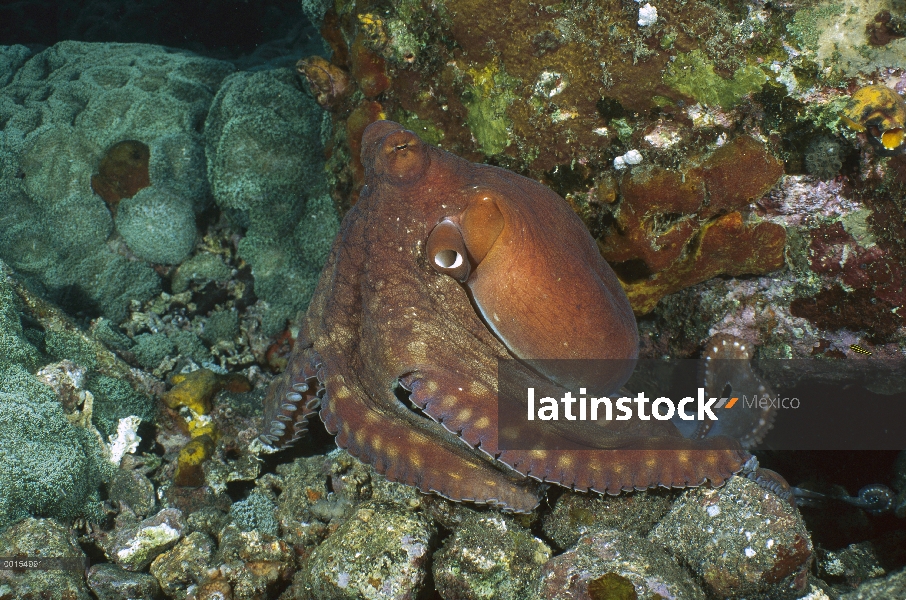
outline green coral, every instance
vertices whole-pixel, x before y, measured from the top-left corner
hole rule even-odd
[[[122,351],[130,349],[133,344],[131,339],[127,336],[113,323],[109,319],[99,318],[94,323],[92,328],[95,338],[106,346],[110,348]]]
[[[131,299],[145,300],[160,291],[159,278],[149,265],[129,260],[106,245],[114,227],[109,209],[92,188],[91,179],[104,152],[115,143],[129,139],[141,141],[150,147],[150,188],[180,199],[183,215],[153,221],[163,234],[154,252],[133,248],[134,253],[151,261],[170,262],[184,258],[188,228],[194,227],[194,214],[210,202],[202,137],[198,130],[219,84],[235,67],[228,63],[144,44],[96,44],[66,41],[35,54],[19,46],[0,51],[0,65],[10,65],[0,78],[0,185],[0,254],[33,288],[72,311],[100,314],[117,322],[125,318]],[[171,248],[161,247],[166,239],[179,241]],[[177,232],[163,231],[174,226]]]
[[[167,336],[161,333],[155,334],[147,333],[138,335],[134,339],[135,345],[132,350],[139,363],[146,369],[153,369],[159,366],[162,360],[167,356],[176,353],[176,346]]]
[[[246,234],[239,246],[239,255],[251,265],[256,296],[268,304],[262,327],[266,335],[276,334],[307,307],[330,244],[338,229],[339,219],[324,186],[323,174],[324,160],[319,142],[323,113],[313,100],[299,90],[294,73],[288,69],[276,69],[267,72],[237,73],[226,80],[214,101],[205,126],[209,177],[216,202]]]
[[[735,71],[731,79],[725,79],[716,73],[713,66],[701,50],[695,50],[688,53],[678,55],[675,61],[670,63],[664,76],[664,82],[678,91],[693,98],[698,102],[707,106],[719,106],[726,109],[731,108],[746,95],[759,90],[767,80],[767,76],[762,69],[756,66],[748,65],[741,67]]]
[[[208,342],[213,344],[219,341],[231,341],[240,335],[240,328],[238,314],[234,311],[225,310],[214,312],[205,322],[202,337]]]
[[[0,86],[6,85],[15,73],[30,56],[32,51],[24,45],[14,45],[12,46],[0,46]]]
[[[180,197],[165,190],[156,188],[152,186],[139,191],[134,197],[122,200],[118,206],[116,221],[117,228],[129,247],[138,257],[153,263],[168,264],[177,264],[183,261],[192,250],[196,239],[195,216],[191,206]]]
[[[275,515],[276,505],[263,494],[254,491],[244,500],[233,504],[230,510],[230,516],[235,524],[243,531],[257,530],[268,535],[275,536],[279,535],[279,523]]]
[[[13,365],[20,365],[28,369],[34,369],[38,362],[39,354],[37,349],[25,338],[21,321],[18,311],[20,306],[19,298],[5,280],[0,280],[0,369]]]
[[[179,353],[190,358],[197,363],[203,363],[213,360],[209,351],[204,345],[198,335],[191,331],[185,330],[178,330],[169,335],[170,340],[174,343]]]
[[[44,339],[46,352],[58,360],[68,359],[91,370],[97,366],[97,358],[95,349],[81,337],[73,333],[65,331],[48,331]]]
[[[0,528],[30,515],[67,519],[86,513],[88,503],[98,501],[97,488],[108,474],[101,447],[93,434],[68,422],[56,397],[50,389],[20,367],[9,367],[0,372]]]
[[[188,259],[182,263],[173,278],[171,284],[173,292],[177,294],[184,292],[189,289],[189,283],[195,283],[203,284],[210,281],[225,282],[231,277],[231,270],[218,255],[202,252]]]
[[[127,382],[103,375],[93,374],[87,379],[86,388],[94,395],[93,414],[93,423],[105,438],[116,433],[119,420],[132,415],[137,416],[144,422],[152,422],[156,416],[157,408],[153,399],[149,396],[135,390]]]

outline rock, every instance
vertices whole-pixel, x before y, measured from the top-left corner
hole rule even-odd
[[[138,573],[127,571],[116,565],[109,563],[102,563],[91,567],[87,576],[88,585],[99,600],[121,600],[126,597],[132,600],[153,600],[160,597],[161,588],[154,576],[144,573]]]
[[[902,598],[906,598],[906,570],[901,570],[881,580],[875,580],[863,583],[855,590],[840,597],[840,600],[888,600]]]
[[[571,547],[581,537],[590,531],[602,529],[615,529],[635,532],[644,536],[670,508],[676,492],[663,490],[654,490],[614,496],[605,496],[565,492],[557,501],[552,511],[543,518],[543,529],[546,535],[564,549]]]
[[[680,562],[697,574],[714,595],[724,598],[767,596],[776,599],[797,597],[806,589],[812,554],[812,545],[803,521],[795,508],[772,493],[766,491],[748,479],[734,476],[720,489],[702,487],[685,491],[648,537],[650,541],[666,549]]]
[[[183,534],[185,527],[182,513],[179,509],[169,508],[160,511],[155,515],[136,524],[116,529],[101,542],[107,557],[128,571],[142,571],[160,554],[176,544]]]
[[[228,516],[223,512],[214,507],[207,506],[191,513],[187,518],[188,532],[199,531],[212,537],[216,536],[227,522]]]
[[[206,569],[210,567],[215,545],[212,539],[204,533],[196,531],[191,533],[178,542],[173,548],[157,556],[151,565],[150,571],[166,595],[172,597],[182,596],[190,585],[198,583]]]
[[[391,504],[367,503],[361,507],[332,535],[313,551],[306,566],[307,574],[305,589],[308,595],[314,599],[335,600],[373,598],[415,599],[424,590],[428,573],[428,560],[436,531],[435,526],[419,513],[410,512]]]
[[[832,582],[842,580],[851,587],[855,587],[866,580],[883,576],[887,573],[880,563],[871,542],[862,542],[856,544],[852,544],[846,548],[836,552],[832,551],[824,551],[820,553],[818,563],[818,574],[827,581]]]
[[[54,520],[26,518],[0,533],[0,556],[23,558],[34,557],[71,557],[75,562],[66,569],[27,569],[18,571],[0,570],[0,598],[8,599],[45,598],[65,598],[69,600],[90,600],[91,597],[85,584],[84,569],[87,563],[85,554],[72,538],[68,530]]]
[[[148,477],[136,470],[118,469],[108,487],[109,496],[127,505],[137,516],[144,517],[153,512],[156,505],[156,500],[154,487]]]
[[[582,537],[572,549],[548,561],[543,567],[540,597],[546,600],[573,599],[591,600],[601,598],[676,598],[686,600],[705,600],[705,595],[689,574],[685,571],[663,550],[634,533],[610,529],[593,532]]]
[[[479,514],[463,523],[462,527],[446,540],[442,548],[434,554],[433,574],[437,591],[443,599],[483,599],[518,600],[535,596],[540,582],[541,568],[551,556],[551,550],[546,544],[515,523],[498,515]]]
[[[295,555],[291,546],[283,540],[257,531],[243,531],[234,524],[230,523],[222,529],[219,540],[220,544],[213,563],[220,566],[211,580],[204,583],[213,589],[221,589],[226,582],[231,590],[233,600],[250,600],[268,597],[291,580],[295,570]]]

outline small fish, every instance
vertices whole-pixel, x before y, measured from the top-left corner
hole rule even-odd
[[[853,344],[849,346],[851,350],[857,353],[867,355],[869,356],[873,354],[872,353],[859,345]]]

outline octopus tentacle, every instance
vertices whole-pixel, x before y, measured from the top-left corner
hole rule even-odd
[[[718,333],[708,340],[702,356],[703,360],[702,379],[706,393],[712,397],[722,397],[728,386],[732,395],[753,394],[760,397],[773,395],[767,384],[756,375],[750,364],[754,356],[754,347],[740,338],[724,333]],[[702,421],[691,437],[695,439],[702,439],[714,435],[728,435],[739,440],[743,448],[749,449],[760,443],[771,428],[776,418],[776,410],[770,403],[755,411],[737,409],[717,422],[708,420]]]
[[[354,374],[335,374],[328,381],[321,416],[329,432],[336,434],[337,445],[372,466],[389,480],[411,485],[426,493],[434,492],[448,498],[500,506],[512,512],[531,512],[539,503],[539,487],[503,465],[489,462],[483,454],[458,439],[451,439],[440,424],[418,416],[397,400],[389,401],[392,390],[386,390],[387,398],[378,401],[363,391]]]
[[[838,495],[825,494],[798,487],[792,487],[791,491],[801,505],[812,506],[832,501],[839,501],[860,508],[873,515],[881,515],[893,509],[895,502],[895,495],[891,489],[881,484],[872,484],[862,487],[856,496]]]
[[[310,350],[292,353],[285,372],[269,386],[264,401],[264,428],[258,439],[268,446],[279,448],[289,446],[306,435],[308,431],[308,420],[319,411],[324,389],[314,367],[312,358],[316,353]]]

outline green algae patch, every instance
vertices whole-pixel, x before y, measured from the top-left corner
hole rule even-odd
[[[432,145],[439,145],[444,137],[444,132],[428,119],[422,119],[415,113],[407,111],[402,111],[396,116],[396,120],[407,129],[413,131],[424,141]]]
[[[496,65],[488,65],[482,68],[469,69],[467,73],[472,77],[472,84],[464,91],[462,100],[468,111],[467,124],[484,154],[489,156],[502,153],[511,143],[510,132],[513,123],[506,115],[507,108],[513,101],[512,89],[519,81],[508,75]]]
[[[678,55],[675,61],[669,65],[664,76],[664,82],[681,93],[692,97],[698,102],[707,106],[719,106],[726,109],[733,107],[746,95],[759,90],[767,80],[766,74],[757,66],[747,65],[736,70],[731,79],[725,79],[716,73],[713,66],[701,50],[695,50],[688,53]]]

